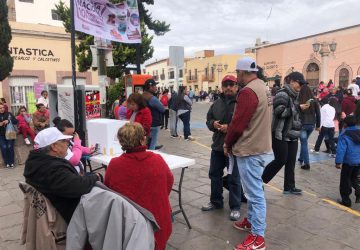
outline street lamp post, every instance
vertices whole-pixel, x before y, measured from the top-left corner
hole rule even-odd
[[[226,71],[228,67],[228,64],[225,63],[224,65],[220,63],[218,64],[213,64],[213,68],[217,70],[218,74],[218,85],[220,88],[221,84],[220,73],[221,72],[224,70]]]
[[[330,43],[329,43],[325,41],[321,43],[316,42],[313,44],[312,44],[314,53],[318,53],[319,52],[321,56],[322,66],[320,80],[325,82],[329,80],[328,77],[328,61],[329,55],[332,51],[333,54],[336,50],[337,44],[334,40]]]

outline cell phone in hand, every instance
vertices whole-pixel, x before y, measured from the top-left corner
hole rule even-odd
[[[308,101],[305,103],[310,104],[315,101],[313,100],[315,99],[310,98],[312,99],[306,100]]]

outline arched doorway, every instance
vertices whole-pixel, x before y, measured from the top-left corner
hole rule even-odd
[[[343,69],[340,69],[339,76],[339,86],[344,87],[342,88],[347,88],[347,87],[349,84],[349,70],[345,68],[341,68]]]
[[[318,83],[319,83],[320,71],[318,64],[317,64],[313,62],[309,64],[306,69],[306,80],[309,84],[309,85],[313,87],[317,87]]]

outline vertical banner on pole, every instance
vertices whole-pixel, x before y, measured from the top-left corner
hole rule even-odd
[[[124,43],[141,43],[141,38],[140,21],[137,0],[127,0],[121,3],[115,4],[110,3],[108,0],[74,0],[75,4],[75,13],[74,17],[75,21],[75,29],[78,31],[95,36],[114,41]]]

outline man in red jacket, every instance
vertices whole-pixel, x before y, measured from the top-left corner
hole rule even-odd
[[[235,155],[244,192],[248,200],[248,218],[234,223],[234,227],[240,230],[251,230],[251,232],[243,242],[237,246],[238,250],[252,249],[265,250],[265,242],[264,238],[266,226],[266,203],[264,194],[262,178],[261,178],[264,168],[264,162],[263,155],[271,152],[271,131],[272,109],[272,97],[262,80],[258,79],[257,74],[258,69],[255,60],[249,57],[246,57],[239,60],[236,67],[238,83],[244,86],[240,91],[237,98],[237,102],[234,113],[225,138],[224,151],[226,155],[230,154]]]

